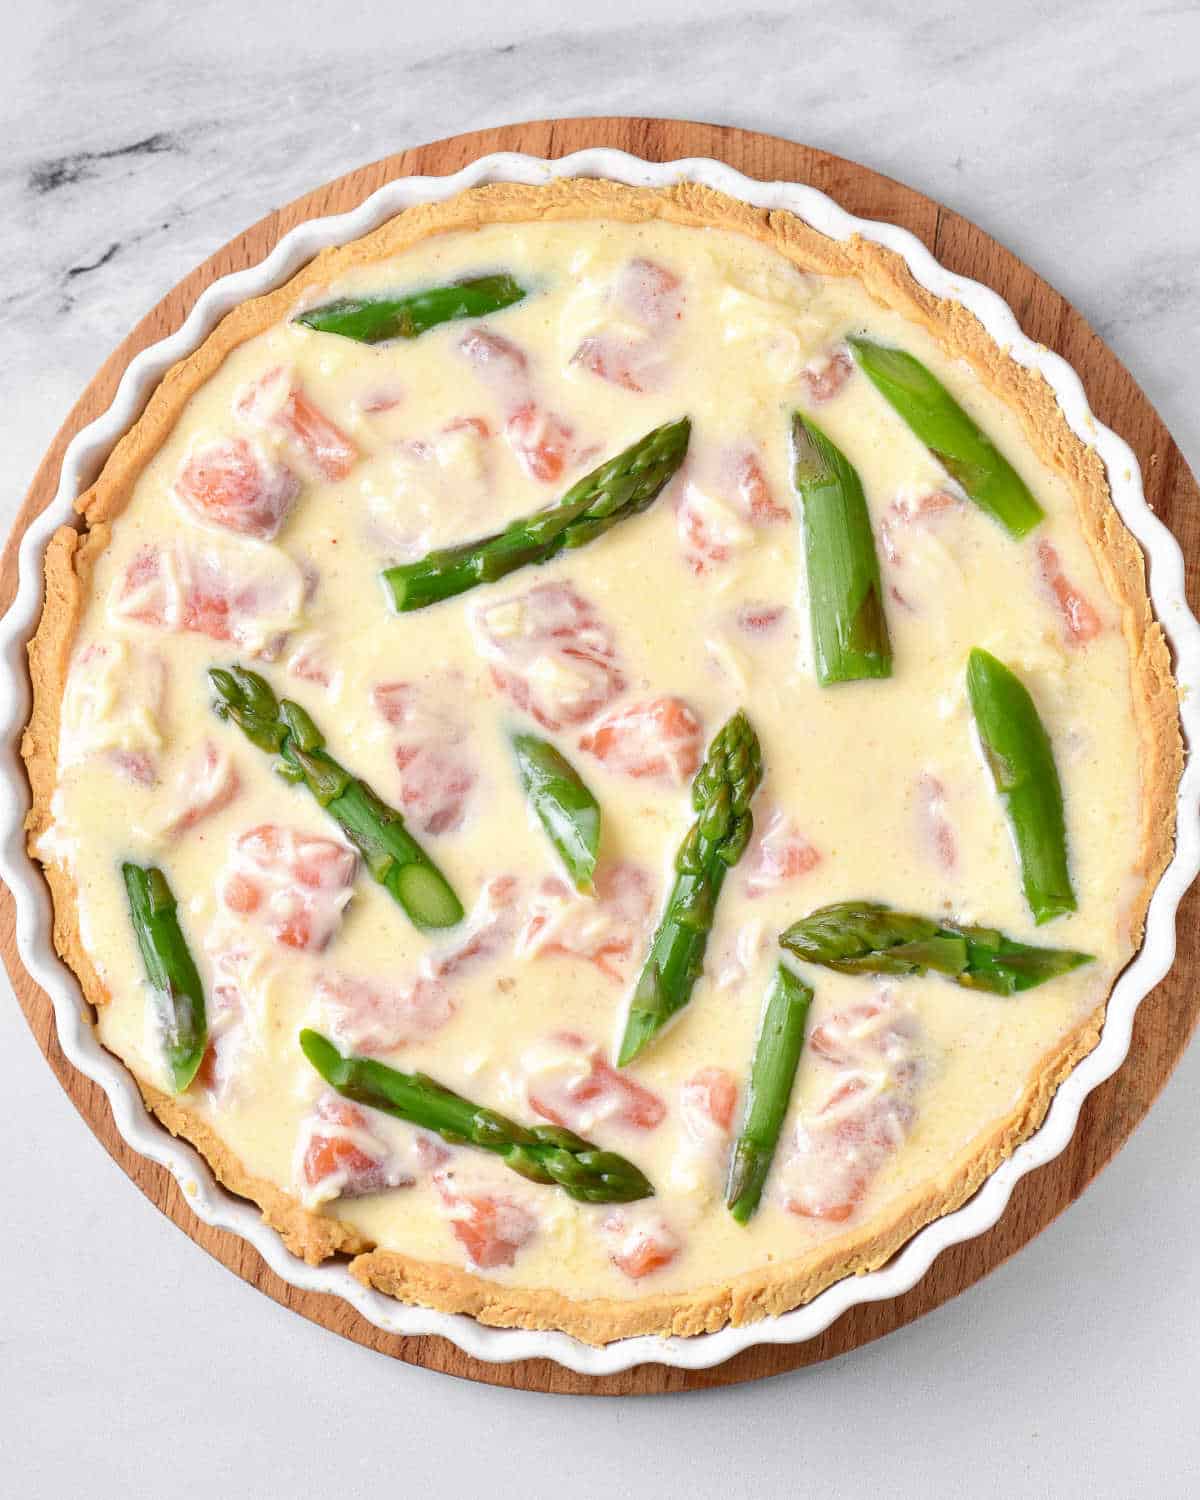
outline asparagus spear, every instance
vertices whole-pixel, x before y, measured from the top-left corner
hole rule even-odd
[[[735,1220],[744,1226],[757,1210],[788,1107],[803,1044],[808,1014],[814,991],[783,964],[778,965],[757,1039],[743,1121],[731,1158],[725,1202]]]
[[[975,648],[968,659],[967,687],[980,741],[997,789],[1005,804],[1021,866],[1025,896],[1038,925],[1077,908],[1069,874],[1062,794],[1050,741],[1027,689],[1009,669],[988,652]]]
[[[569,761],[549,742],[533,734],[521,733],[512,735],[512,744],[524,790],[548,837],[561,858],[576,888],[586,894],[591,894],[601,831],[601,812],[595,797]]]
[[[508,274],[494,274],[396,297],[342,298],[304,312],[294,320],[318,332],[328,332],[369,344],[394,339],[412,339],[446,321],[484,316],[520,301],[527,292]]]
[[[779,942],[797,958],[845,973],[876,973],[903,976],[940,972],[961,986],[1007,995],[1033,988],[1093,960],[1090,955],[1070,950],[1038,947],[1011,940],[995,929],[937,921],[897,911],[879,902],[845,901],[819,908],[785,930]]]
[[[848,340],[860,367],[909,427],[976,504],[1019,540],[1044,519],[1044,512],[1016,471],[934,375],[910,354],[860,337]]]
[[[406,829],[402,815],[382,801],[366,783],[349,772],[323,749],[324,739],[305,710],[290,700],[279,701],[262,676],[236,665],[228,670],[211,669],[208,676],[218,696],[213,705],[220,718],[232,720],[257,747],[280,756],[275,769],[289,781],[303,783],[360,853],[372,877],[389,891],[419,929],[450,927],[462,919],[464,909],[444,876]]]
[[[630,1063],[673,1016],[687,1004],[700,973],[718,898],[727,870],[736,864],[750,840],[754,823],[749,805],[762,777],[759,740],[744,713],[739,710],[715,736],[692,785],[692,805],[698,816],[677,853],[675,881],[631,1002],[618,1060],[620,1067]]]
[[[646,510],[680,467],[688,447],[691,420],[684,418],[657,428],[577,482],[557,504],[514,521],[500,533],[457,546],[437,550],[416,561],[387,569],[383,576],[398,613],[421,609],[486,582],[493,582],[526,565],[544,563],[565,549],[584,545],[624,519]]]
[[[870,521],[860,479],[853,466],[812,420],[797,412],[793,418],[794,484],[802,500],[811,622],[818,680],[823,686],[853,680],[891,676],[891,649],[881,597],[880,575]]]
[[[422,1074],[405,1074],[373,1059],[343,1055],[320,1033],[307,1029],[300,1032],[300,1045],[310,1063],[332,1088],[355,1103],[385,1112],[436,1134],[453,1144],[470,1144],[498,1155],[512,1171],[534,1182],[559,1186],[572,1198],[589,1203],[631,1202],[654,1195],[651,1184],[637,1167],[616,1153],[601,1150],[564,1128],[547,1124],[525,1127],[492,1110],[477,1105]]]
[[[176,901],[162,870],[126,862],[121,866],[131,918],[149,982],[155,997],[166,1059],[175,1092],[186,1091],[198,1071],[207,1047],[206,1011],[202,983],[178,921]]]

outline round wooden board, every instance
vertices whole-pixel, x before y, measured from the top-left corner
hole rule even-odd
[[[901,225],[919,237],[946,267],[990,285],[1006,299],[1028,335],[1062,354],[1082,374],[1093,411],[1132,445],[1140,461],[1150,504],[1181,540],[1188,560],[1188,592],[1194,608],[1200,544],[1200,490],[1160,419],[1119,361],[1061,296],[981,230],[920,194],[856,164],[785,140],[726,127],[656,119],[601,118],[543,121],[465,134],[406,151],[348,174],[264,218],[197,268],[148,314],[107,360],[74,407],[37,472],[0,563],[0,613],[9,607],[15,587],[18,537],[55,494],[63,451],[74,434],[109,406],[123,370],[138,351],[178,329],[201,291],[218,277],[260,262],[284,234],[305,219],[347,211],[390,179],[415,174],[446,175],[493,151],[521,151],[550,158],[595,145],[617,147],[654,161],[696,156],[719,158],[752,177],[812,184],[854,214]],[[103,1092],[69,1065],[59,1049],[49,1001],[24,970],[15,952],[13,902],[6,889],[0,900],[0,951],[33,1033],[68,1095],[100,1141],[140,1189],[191,1238],[243,1279],[319,1325],[387,1355],[438,1371],[498,1385],[556,1393],[647,1394],[721,1386],[811,1365],[878,1338],[941,1305],[1022,1247],[1075,1199],[1130,1135],[1164,1084],[1200,1015],[1200,986],[1194,983],[1200,940],[1200,886],[1179,908],[1179,956],[1172,973],[1139,1009],[1130,1056],[1116,1076],[1089,1096],[1071,1145],[1058,1159],[1020,1182],[1002,1219],[988,1234],[945,1252],[915,1289],[896,1300],[853,1307],[818,1339],[794,1347],[754,1347],[715,1369],[692,1373],[651,1364],[602,1380],[580,1376],[543,1359],[499,1366],[477,1362],[440,1337],[391,1337],[372,1326],[339,1298],[300,1291],[277,1279],[247,1242],[196,1219],[169,1173],[132,1151],[117,1133]]]

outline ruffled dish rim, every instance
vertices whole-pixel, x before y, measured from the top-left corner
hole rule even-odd
[[[649,1361],[687,1369],[709,1368],[756,1344],[799,1343],[818,1335],[852,1305],[891,1298],[912,1288],[944,1249],[985,1232],[999,1219],[1019,1178],[1058,1155],[1071,1140],[1084,1098],[1119,1067],[1128,1052],[1137,1005],[1166,974],[1175,956],[1175,910],[1200,868],[1200,770],[1189,761],[1179,786],[1175,852],[1149,902],[1143,946],[1112,990],[1100,1043],[1060,1085],[1043,1125],[997,1168],[966,1205],[924,1227],[881,1269],[837,1282],[805,1305],[782,1315],[689,1337],[638,1336],[595,1347],[564,1333],[488,1327],[467,1316],[404,1304],[360,1284],[343,1264],[306,1265],[292,1256],[253,1205],[220,1188],[198,1153],[166,1133],[146,1111],[132,1075],[101,1046],[81,1009],[78,981],[53,953],[51,904],[39,870],[25,851],[26,786],[16,747],[30,707],[25,647],[42,611],[42,555],[55,528],[75,521],[74,505],[167,370],[196,349],[234,306],[281,285],[322,249],[360,238],[412,204],[443,201],[469,188],[500,181],[539,184],[559,178],[603,178],[636,187],[663,188],[688,180],[760,208],[786,210],[835,241],[858,235],[894,251],[925,290],[966,307],[1007,355],[1047,379],[1069,428],[1098,454],[1105,467],[1114,506],[1147,555],[1150,597],[1174,653],[1184,731],[1189,745],[1200,735],[1200,702],[1194,688],[1200,657],[1200,629],[1186,602],[1182,554],[1177,541],[1146,505],[1136,458],[1125,443],[1093,418],[1079,377],[1063,359],[1025,337],[1008,305],[989,288],[945,270],[913,235],[899,227],[855,218],[813,187],[758,182],[717,161],[696,158],[656,165],[605,147],[550,161],[514,153],[495,153],[448,177],[409,177],[388,183],[350,213],[305,222],[289,233],[260,265],[223,278],[206,289],[177,333],[141,351],[129,364],[109,410],[78,434],[66,450],[56,499],[28,528],[19,551],[19,591],[0,627],[5,769],[18,793],[0,813],[0,875],[14,895],[18,952],[27,970],[52,999],[60,1044],[69,1061],[104,1089],[120,1134],[133,1149],[170,1170],[199,1218],[247,1239],[285,1283],[342,1297],[376,1327],[398,1335],[440,1334],[472,1357],[491,1363],[547,1357],[580,1374],[607,1376]]]

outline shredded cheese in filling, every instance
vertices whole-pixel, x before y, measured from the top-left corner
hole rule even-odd
[[[284,322],[230,354],[145,471],[96,568],[67,683],[54,818],[42,851],[73,871],[88,952],[113,998],[98,1015],[101,1039],[146,1080],[167,1087],[117,867],[127,857],[164,866],[207,992],[212,1052],[186,1099],[251,1171],[386,1248],[583,1298],[684,1290],[804,1254],[933,1178],[1016,1104],[1041,1059],[1097,1005],[1131,951],[1120,917],[1135,886],[1140,777],[1126,647],[1062,481],[1034,456],[1013,415],[927,337],[850,281],[802,275],[766,249],[729,232],[604,222],[524,224],[442,235],[328,288],[331,298],[414,289],[504,268],[533,290],[503,313],[372,348]],[[1021,996],[1001,999],[930,978],[880,982],[814,970],[809,1038],[761,1211],[743,1228],[723,1208],[723,1177],[780,929],[821,904],[854,896],[995,925],[1017,938],[1086,950],[1097,962]],[[690,818],[690,743],[654,746],[663,719],[622,709],[678,699],[704,742],[741,705],[759,731],[766,769],[755,840],[724,885],[703,975],[685,1012],[629,1070],[612,1067],[613,1046]],[[360,868],[319,806],[210,709],[205,672],[240,659],[308,709],[335,755],[403,812],[474,915],[456,933],[423,937]],[[306,1023],[525,1120],[554,1120],[636,1160],[657,1188],[651,1203],[592,1207],[516,1177],[494,1159],[337,1100],[308,1066],[295,1040]],[[384,566],[480,535],[555,499],[578,477],[655,426],[687,413],[694,424],[687,464],[651,508],[586,547],[419,613],[394,616],[377,578]],[[802,539],[789,472],[789,419],[808,410],[858,467],[873,522],[895,659],[893,678],[821,689],[814,679]],[[1037,931],[1025,906],[1008,828],[974,740],[963,670],[979,645],[1020,671],[1052,736],[1062,778],[1078,912]],[[1018,545],[963,495],[844,354],[844,336],[863,330],[924,360],[1012,460],[1048,514],[1033,540]],[[549,735],[583,772],[604,810],[596,897],[576,895],[521,793],[507,739],[516,728]]]

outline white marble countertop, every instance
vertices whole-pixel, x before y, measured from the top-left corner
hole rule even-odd
[[[266,211],[316,184],[409,144],[510,119],[579,114],[660,114],[738,124],[808,141],[896,176],[972,218],[1063,290],[1128,364],[1195,465],[1200,464],[1200,382],[1193,350],[1200,319],[1200,11],[1193,0],[958,1],[730,5],[693,0],[612,0],[585,16],[556,0],[417,6],[391,0],[126,5],[117,0],[0,0],[7,63],[0,156],[4,436],[0,520],[7,527],[40,455],[85,381],[137,319],[193,265]],[[394,1491],[514,1497],[817,1495],[1170,1497],[1196,1494],[1200,1457],[1194,1394],[1200,1382],[1200,1046],[1192,1048],[1143,1127],[1082,1200],[1015,1260],[920,1324],[831,1365],[728,1392],[618,1404],[501,1392],[390,1364],[290,1316],[217,1266],[149,1206],[102,1151],[62,1095],[8,993],[0,1004],[0,1096],[5,1102],[10,1238],[0,1268],[0,1437],[7,1493],[20,1497],[372,1495]]]

